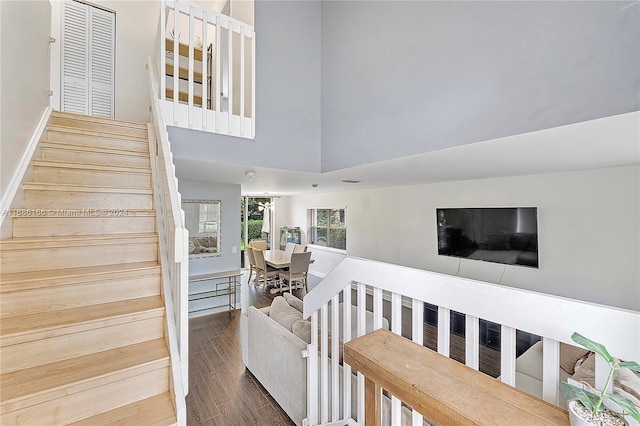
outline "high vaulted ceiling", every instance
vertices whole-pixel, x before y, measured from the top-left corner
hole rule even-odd
[[[638,164],[640,89],[640,1],[468,1],[262,1],[256,3],[257,70],[256,83],[256,140],[252,141],[173,128],[169,134],[181,143],[173,144],[178,177],[185,180],[241,184],[245,195],[277,195],[520,175]],[[346,179],[363,181],[354,185],[340,182]],[[246,171],[256,171],[256,178],[247,178]]]

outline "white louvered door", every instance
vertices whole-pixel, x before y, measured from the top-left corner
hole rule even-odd
[[[115,48],[115,14],[86,4],[73,1],[67,1],[63,3],[61,81],[61,109],[64,111],[110,118],[114,118],[114,70]]]

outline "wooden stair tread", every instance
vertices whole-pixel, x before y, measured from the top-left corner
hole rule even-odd
[[[135,262],[137,263],[116,264],[86,267],[72,268],[5,274],[0,274],[0,292],[23,290],[29,288],[36,288],[43,287],[58,283],[76,282],[86,280],[92,280],[92,278],[98,278],[102,275],[153,272],[160,272],[160,266],[158,262]]]
[[[135,122],[123,120],[93,116],[75,113],[58,111],[59,110],[54,110],[50,113],[52,117],[61,118],[71,119],[88,122],[102,123],[112,125],[118,125],[124,127],[130,127],[142,129],[146,130],[146,123]]]
[[[111,186],[85,185],[63,184],[40,182],[25,182],[23,186],[25,190],[61,191],[72,192],[122,192],[142,194],[152,194],[153,190],[149,188],[129,187],[119,186],[115,187]]]
[[[46,211],[39,212],[38,216],[14,216],[14,219],[37,219],[60,218],[92,217],[101,218],[97,216],[76,216],[70,213],[66,214],[55,209],[38,209],[40,210],[44,210]],[[126,209],[126,215],[122,215],[119,217],[155,217],[156,215],[154,210],[144,209]],[[81,209],[75,209],[78,210],[83,210]]]
[[[43,334],[47,336],[56,335],[55,330],[67,329],[64,334],[90,328],[89,324],[102,321],[150,311],[152,316],[161,315],[164,308],[164,304],[159,296],[148,297],[114,302],[56,311],[39,313],[14,317],[9,317],[2,320],[1,330],[2,338],[0,346],[6,346],[17,343],[16,339],[22,341],[31,340],[20,338],[32,333]]]
[[[193,107],[202,107],[202,97],[194,94],[193,97]],[[180,102],[188,103],[188,92],[179,91],[178,98]],[[166,99],[174,99],[174,92],[172,88],[166,88]],[[208,103],[208,98],[207,101]]]
[[[127,244],[125,243],[137,244],[144,240],[148,240],[157,241],[157,234],[153,233],[148,233],[144,234],[120,234],[98,235],[78,235],[66,236],[44,237],[15,237],[0,241],[0,252],[7,249],[39,249],[63,247],[82,245],[86,246],[91,245],[118,244]]]
[[[41,148],[66,150],[73,151],[85,151],[93,153],[99,153],[115,155],[124,155],[147,158],[151,155],[147,152],[144,152],[112,148],[105,148],[85,145],[81,145],[65,142],[59,142],[43,140],[40,144]]]
[[[151,426],[162,425],[173,425],[177,423],[170,394],[166,392],[156,396],[139,401],[71,424],[69,426],[121,425]]]
[[[112,373],[163,360],[168,360],[168,354],[165,339],[156,339],[141,343],[95,353],[13,372],[4,374],[0,378],[2,385],[1,399],[3,403],[10,402],[28,396],[65,387],[75,383],[80,383],[97,377],[101,377]]]
[[[77,128],[78,127],[71,127],[58,124],[47,124],[46,129],[48,131],[63,133],[77,134],[93,138],[100,138],[121,140],[148,144],[148,138],[132,135],[126,135],[101,131],[97,130]]]
[[[54,160],[46,160],[36,159],[32,162],[34,166],[45,167],[54,167],[68,169],[94,170],[114,172],[139,173],[144,174],[151,174],[150,167],[123,166],[117,165],[93,163],[81,163],[68,161]]]

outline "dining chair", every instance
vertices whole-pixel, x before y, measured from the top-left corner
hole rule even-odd
[[[267,241],[253,241],[248,244],[252,247],[252,248],[262,250],[266,250]]]
[[[306,251],[307,247],[305,246],[299,245],[301,244],[296,244],[294,248],[294,253],[301,253]]]
[[[256,264],[255,260],[254,249],[253,248],[249,246],[246,250],[248,256],[250,268],[247,284],[251,281],[251,276],[252,278],[253,273],[256,273]],[[257,286],[257,281],[256,284]]]
[[[269,278],[273,278],[277,277],[281,270],[270,266],[266,264],[264,257],[264,253],[262,250],[254,249],[253,252],[256,264],[256,272],[255,285],[257,285],[261,276],[263,281],[262,289],[263,291],[266,289]]]
[[[280,276],[280,287],[282,287],[283,280],[287,280],[289,284],[289,292],[292,292],[295,282],[302,282],[306,291],[308,291],[307,276],[309,267],[311,260],[311,252],[303,252],[301,253],[292,253],[290,265],[288,270],[281,273]]]
[[[286,246],[285,247],[285,254],[290,254],[294,253],[296,246],[296,244],[292,242],[287,242]]]

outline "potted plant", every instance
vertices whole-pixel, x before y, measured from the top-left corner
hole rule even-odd
[[[603,345],[574,332],[571,337],[574,342],[602,357],[608,363],[610,370],[603,390],[597,391],[587,384],[591,392],[564,382],[560,382],[560,390],[563,396],[567,399],[570,417],[571,425],[594,425],[627,424],[623,417],[605,407],[603,402],[608,399],[616,403],[625,413],[630,415],[640,423],[640,413],[632,401],[619,395],[607,393],[615,371],[620,368],[627,368],[640,373],[640,364],[634,361],[622,362],[612,357]]]

